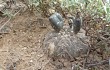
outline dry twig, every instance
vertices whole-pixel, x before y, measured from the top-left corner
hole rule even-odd
[[[7,21],[0,27],[0,31],[12,18],[11,16],[8,20],[9,21]],[[21,8],[18,12],[13,15],[15,17],[21,10]]]
[[[89,63],[86,63],[88,68],[92,67],[97,66],[108,64],[109,64],[109,61],[108,60],[105,60],[101,61],[97,63],[91,63],[93,64]]]

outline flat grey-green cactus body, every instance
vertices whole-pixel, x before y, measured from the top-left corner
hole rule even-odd
[[[49,18],[49,22],[50,20],[51,25],[55,31],[59,32],[63,27],[63,23],[64,24],[62,16],[58,13],[56,13],[52,14]]]
[[[80,30],[82,22],[82,20],[79,14],[80,13],[77,13],[75,19],[74,18],[73,29],[74,33],[77,34]]]

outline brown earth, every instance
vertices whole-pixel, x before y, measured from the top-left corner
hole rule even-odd
[[[42,45],[42,40],[44,35],[49,31],[50,31],[50,26],[47,26],[47,28],[40,28],[38,22],[36,22],[37,18],[34,16],[27,15],[26,13],[20,16],[17,16],[9,22],[8,23],[9,28],[10,26],[11,31],[7,34],[1,34],[0,43],[0,67],[4,70],[14,70],[14,68],[18,70],[53,70],[54,68],[54,66],[49,63],[50,58],[49,60],[46,55],[44,55],[41,45]],[[44,23],[48,25],[49,21],[47,19],[43,21],[46,22]]]

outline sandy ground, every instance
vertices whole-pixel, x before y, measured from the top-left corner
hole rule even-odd
[[[39,28],[39,26],[37,22],[33,22],[36,21],[36,17],[31,16],[29,17],[25,15],[21,15],[23,16],[18,16],[16,17],[8,23],[8,26],[10,26],[11,30],[8,34],[1,34],[0,43],[0,65],[1,69],[6,70],[14,70],[14,68],[18,70],[52,70],[54,69],[54,65],[53,67],[50,63],[47,62],[49,62],[49,58],[46,58],[48,57],[44,55],[41,45],[42,45],[42,40],[44,35],[50,30],[49,26],[46,28]],[[50,22],[46,21],[45,20],[45,24],[47,24]]]

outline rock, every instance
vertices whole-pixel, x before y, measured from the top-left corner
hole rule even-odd
[[[54,31],[47,33],[45,36],[45,38],[43,44],[43,49],[46,54],[48,54],[49,57],[55,58],[59,57],[68,59],[69,60],[73,59],[75,57],[81,56],[82,54],[86,54],[87,50],[89,49],[88,44],[83,43],[82,40],[83,40],[86,41],[85,37],[86,38],[87,38],[85,35],[84,37],[84,33],[79,33],[78,36],[74,35],[74,33],[71,37],[70,33],[61,31],[60,34],[56,32],[52,32]],[[83,35],[82,37],[79,36]],[[82,39],[81,41],[80,38]]]

